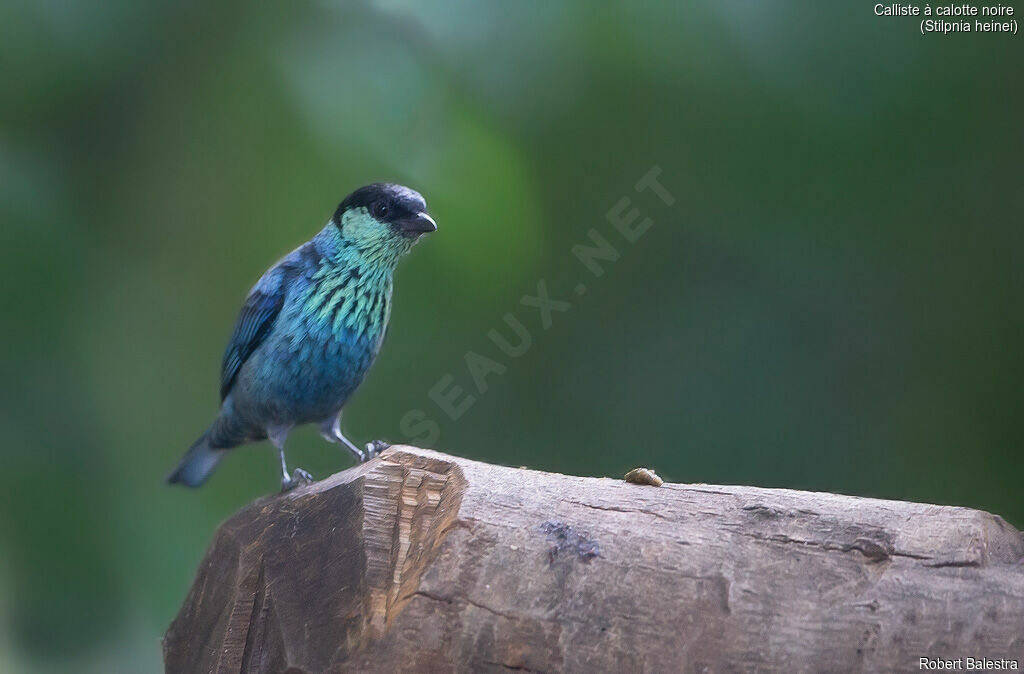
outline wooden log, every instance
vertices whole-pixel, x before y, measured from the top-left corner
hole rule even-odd
[[[290,493],[268,497],[244,508],[220,527],[163,645],[167,672],[290,672],[359,671],[776,672],[921,671],[920,658],[972,658],[1006,659],[1024,666],[1024,539],[998,516],[970,509],[785,490],[681,484],[642,487],[619,480],[575,477],[492,465],[410,447],[394,447],[379,458]]]

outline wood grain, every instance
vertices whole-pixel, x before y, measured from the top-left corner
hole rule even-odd
[[[241,510],[219,529],[163,645],[167,672],[465,672],[523,670],[541,672],[792,672],[919,671],[919,657],[1010,658],[1024,665],[1024,538],[997,516],[970,509],[785,490],[666,483],[659,487],[496,466],[411,447],[394,447],[375,460],[290,493],[268,497]]]

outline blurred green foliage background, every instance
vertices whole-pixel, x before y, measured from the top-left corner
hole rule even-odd
[[[0,671],[159,672],[161,641],[217,523],[251,499],[277,488],[276,464],[268,445],[239,450],[197,493],[164,486],[161,479],[216,413],[219,361],[242,297],[266,267],[318,230],[347,191],[375,179],[402,182],[423,192],[440,227],[398,270],[391,334],[380,359],[345,415],[354,438],[403,440],[401,416],[416,408],[439,424],[438,448],[472,458],[578,474],[618,476],[635,465],[650,465],[669,479],[812,489],[985,508],[1024,526],[1022,427],[1022,55],[1020,38],[1006,35],[921,36],[913,19],[876,18],[869,2],[522,3],[242,3],[37,0],[0,4],[0,183],[3,379],[0,433]],[[289,459],[322,477],[350,463],[309,429],[293,434]],[[595,280],[570,252],[595,228],[623,255]],[[486,336],[510,312],[530,330],[534,344],[521,359],[503,357]],[[627,245],[605,215],[624,196],[656,223],[636,244]],[[446,373],[477,400],[454,422],[427,395]],[[541,280],[573,306],[543,331],[538,311],[519,303]],[[478,395],[463,360],[468,350],[492,357],[508,368]],[[632,185],[655,164],[677,202],[670,208]]]

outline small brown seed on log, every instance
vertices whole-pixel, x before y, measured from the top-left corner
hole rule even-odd
[[[639,467],[627,472],[624,477],[625,481],[633,484],[648,485],[658,487],[663,486],[663,480],[652,470],[647,468]]]

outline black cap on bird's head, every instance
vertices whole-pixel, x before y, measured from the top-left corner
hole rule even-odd
[[[400,185],[389,183],[374,183],[355,190],[342,201],[335,213],[333,220],[339,228],[346,212],[362,209],[377,222],[388,225],[395,231],[406,237],[413,238],[423,234],[436,231],[437,225],[427,212],[425,200],[418,192]]]

